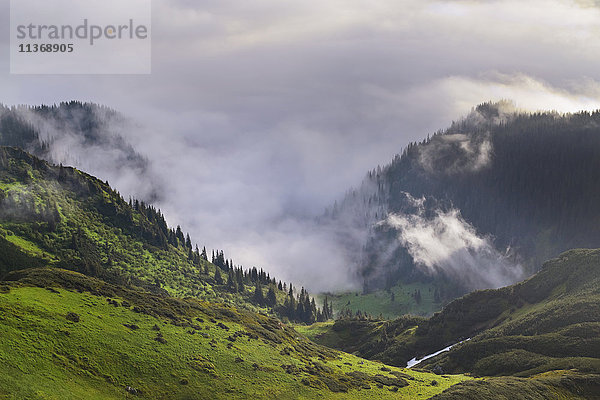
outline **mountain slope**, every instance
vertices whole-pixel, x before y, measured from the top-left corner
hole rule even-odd
[[[522,400],[575,399],[596,400],[600,398],[600,379],[599,375],[584,374],[571,371],[554,371],[527,378],[504,377],[490,378],[455,385],[440,394],[432,398],[436,400],[492,400],[501,399]]]
[[[254,310],[262,309],[290,319],[310,322],[320,317],[320,311],[304,290],[294,291],[265,272],[257,269],[245,270],[225,259],[222,252],[217,252],[209,263],[206,252],[193,247],[191,238],[178,229],[169,228],[160,211],[138,200],[127,202],[107,184],[74,168],[51,165],[17,148],[0,147],[0,278],[8,272],[17,269],[48,265],[74,270],[116,284],[130,286],[151,292],[181,297],[188,296],[227,303]]]
[[[359,262],[358,268],[366,293],[381,288],[390,288],[397,283],[423,282],[438,290],[443,303],[474,289],[498,287],[518,281],[521,269],[525,277],[536,271],[544,261],[572,248],[583,247],[600,248],[600,151],[600,112],[559,115],[551,112],[530,114],[515,111],[509,103],[481,104],[470,115],[422,142],[411,144],[388,165],[370,172],[360,187],[351,191],[322,218],[322,223],[339,227],[340,231],[363,231],[364,235],[343,235],[340,239]]]
[[[125,202],[109,185],[75,169],[51,165],[17,148],[0,147],[0,333],[0,398],[14,399],[81,398],[224,398],[398,398],[429,397],[468,377],[460,376],[440,378],[430,373],[418,373],[385,366],[316,345],[268,314],[285,313],[287,317],[313,315],[316,308],[303,288],[297,298],[290,284],[288,293],[270,275],[255,269],[244,271],[218,253],[211,264],[179,229],[169,229],[159,210],[138,201]]]
[[[171,234],[159,212],[151,208],[135,210],[124,201],[119,194],[104,183],[73,168],[50,165],[18,149],[5,147],[0,149],[0,198],[1,204],[0,215],[1,239],[7,248],[10,241],[19,252],[51,265],[61,266],[116,282],[130,282],[133,278],[139,285],[158,290],[160,286],[173,294],[186,295],[193,294],[194,285],[202,285],[200,268],[204,266],[204,259],[195,265],[187,259],[187,249],[178,238],[170,244],[168,238]],[[178,272],[164,274],[168,270]]]
[[[215,399],[330,398],[334,399],[427,398],[467,378],[463,376],[440,377],[433,374],[388,367],[316,345],[273,318],[219,304],[187,299],[179,299],[149,294],[113,285],[73,272],[55,268],[21,270],[10,273],[5,281],[0,281],[0,372],[0,399],[73,399],[86,398],[117,399],[126,398]]]
[[[470,373],[481,376],[513,376],[489,379],[486,385],[478,383],[461,385],[451,389],[439,398],[496,398],[494,394],[503,393],[510,398],[547,398],[536,387],[551,390],[567,390],[573,395],[583,394],[585,398],[599,398],[600,389],[600,250],[571,250],[544,264],[542,270],[526,281],[500,289],[474,292],[452,302],[429,319],[406,316],[393,321],[373,321],[366,319],[345,319],[307,329],[305,333],[317,342],[371,359],[377,359],[393,365],[402,366],[414,356],[423,356],[462,341],[448,351],[419,363],[417,367],[441,373]],[[527,390],[532,390],[532,397],[526,397]],[[520,380],[513,377],[529,377]]]
[[[439,366],[445,371],[467,370],[480,375],[519,375],[524,376],[555,369],[568,369],[575,368],[581,371],[600,373],[600,250],[574,250],[562,254],[559,258],[549,261],[536,276],[520,284],[488,293],[484,296],[468,296],[450,305],[444,312],[430,320],[430,326],[420,333],[427,335],[427,330],[441,331],[440,326],[445,326],[445,331],[454,332],[444,337],[476,334],[473,339],[454,348],[449,352],[437,358],[427,360],[424,366],[434,367]],[[466,313],[452,328],[450,315],[462,313]],[[487,316],[477,311],[486,308]],[[491,310],[490,304],[496,304],[495,310]],[[482,333],[480,327],[485,327]]]
[[[600,250],[572,250],[546,263],[541,271],[526,281],[500,289],[476,291],[452,302],[429,319],[407,316],[391,321],[373,321],[366,319],[340,319],[316,335],[308,334],[318,342],[366,357],[378,359],[396,365],[404,365],[411,357],[431,353],[467,338],[472,339],[455,347],[448,353],[425,361],[423,365],[439,365],[450,371],[466,371],[491,375],[506,373],[536,373],[552,366],[552,361],[543,357],[570,357],[581,358],[581,366],[590,365],[593,370],[600,372],[598,359],[600,342],[597,333],[600,326]],[[526,350],[540,356],[533,367],[525,362],[503,368],[498,359],[476,366],[477,361],[517,349]]]

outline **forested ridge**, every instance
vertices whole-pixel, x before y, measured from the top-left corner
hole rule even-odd
[[[71,101],[49,106],[45,105],[35,106],[19,106],[7,107],[0,104],[0,145],[18,147],[44,159],[51,158],[50,147],[56,139],[54,130],[78,135],[88,144],[109,144],[118,147],[126,156],[128,161],[135,162],[139,166],[145,165],[146,160],[139,154],[116,132],[106,132],[112,122],[126,120],[123,116],[111,108],[93,103],[85,103],[77,101]]]
[[[477,107],[470,115],[420,142],[410,144],[387,165],[369,172],[360,189],[350,191],[346,197],[326,213],[324,220],[339,222],[347,218],[347,210],[359,210],[366,215],[361,219],[354,218],[354,225],[358,221],[371,233],[366,243],[351,243],[355,247],[362,247],[360,270],[367,290],[402,282],[440,280],[449,279],[443,275],[431,277],[416,267],[406,248],[399,246],[392,256],[385,253],[398,233],[375,225],[393,213],[412,214],[414,205],[407,201],[407,194],[416,199],[424,198],[425,215],[431,215],[437,210],[457,209],[463,219],[474,227],[480,236],[490,238],[499,252],[509,251],[513,260],[522,264],[528,273],[536,271],[543,261],[571,248],[600,246],[600,111],[563,114],[552,112],[525,113],[513,111],[505,112],[506,103],[486,103]]]

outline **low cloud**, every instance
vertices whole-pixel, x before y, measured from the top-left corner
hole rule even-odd
[[[144,156],[139,153],[125,137],[129,131],[141,129],[131,120],[108,108],[84,105],[87,109],[76,107],[62,107],[49,109],[45,111],[36,111],[26,107],[18,107],[13,109],[17,116],[31,125],[39,135],[40,140],[45,144],[46,152],[43,156],[53,163],[73,166],[109,182],[113,187],[124,191],[124,196],[133,195],[146,201],[158,201],[164,194],[164,186],[161,175],[154,173],[152,163]]]
[[[475,105],[490,100],[496,101],[506,99],[511,101],[500,101],[500,114],[506,116],[514,112],[523,111],[533,112],[544,111],[556,111],[561,113],[576,112],[583,110],[595,110],[600,108],[600,83],[589,78],[579,77],[574,80],[570,78],[557,85],[538,77],[524,73],[504,73],[494,70],[479,73],[475,76],[456,75],[432,82],[430,87],[426,92],[430,90],[441,93],[444,98],[453,98],[457,100],[453,104],[461,110],[461,114]]]
[[[417,266],[430,275],[443,274],[460,283],[470,290],[488,288],[496,288],[512,284],[523,278],[523,270],[521,266],[510,261],[509,256],[501,253],[495,248],[490,238],[479,236],[474,227],[467,223],[461,216],[459,211],[453,208],[448,211],[436,210],[431,217],[425,216],[424,199],[414,199],[407,194],[408,199],[415,206],[417,211],[412,214],[391,214],[382,223],[397,230],[399,244],[406,248]]]
[[[424,169],[431,173],[437,173],[452,174],[468,172],[476,172],[490,164],[492,144],[484,135],[479,135],[472,137],[466,134],[448,134],[434,137],[427,145],[423,146],[419,149],[419,162]]]
[[[319,292],[355,290],[360,288],[360,282],[357,278],[356,261],[353,257],[357,254],[343,245],[348,243],[335,241],[337,232],[331,226],[315,224],[312,220],[304,221],[297,219],[289,218],[274,223],[259,234],[252,234],[244,239],[248,246],[236,247],[235,258],[256,260],[256,266],[277,266],[276,276],[279,280],[282,276],[296,285],[307,287],[312,291]]]

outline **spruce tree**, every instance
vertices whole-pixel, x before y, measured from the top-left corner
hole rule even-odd
[[[324,321],[331,319],[331,317],[329,313],[329,309],[328,300],[327,296],[325,296],[323,307],[322,317]]]
[[[236,270],[236,278],[238,286],[238,290],[241,294],[242,293],[245,291],[244,278],[244,274],[242,269],[241,267]]]
[[[223,283],[223,279],[221,275],[220,270],[221,269],[217,268],[215,270],[215,283],[218,285],[222,285]]]
[[[233,293],[237,293],[238,291],[238,287],[237,280],[234,276],[233,270],[231,269],[230,269],[228,274],[227,283],[226,285],[228,290]]]
[[[316,312],[318,311],[316,305],[314,298],[313,297],[310,303],[310,313],[307,315],[308,319],[308,323],[312,323],[311,324],[315,322],[318,313]]]
[[[256,285],[254,295],[253,297],[255,302],[260,305],[263,305],[265,301],[262,289],[262,286],[260,282],[257,282]]]
[[[266,299],[266,304],[271,307],[275,307],[277,303],[277,300],[275,291],[272,285],[270,285],[269,288]]]
[[[185,239],[182,231],[180,226],[178,225],[176,229],[176,235],[179,244],[184,245],[185,243]]]

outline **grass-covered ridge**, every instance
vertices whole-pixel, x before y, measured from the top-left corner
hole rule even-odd
[[[444,324],[456,333],[464,335],[475,335],[472,340],[454,348],[449,353],[426,362],[431,367],[438,365],[446,371],[469,370],[481,375],[514,375],[525,376],[557,369],[571,369],[600,374],[600,250],[572,250],[545,264],[543,269],[535,276],[521,283],[495,291],[488,291],[466,297],[452,304],[447,314],[441,313],[429,328],[438,332]],[[460,327],[457,321],[454,326],[450,325],[449,312],[459,313],[466,312],[466,326]]]
[[[106,399],[137,398],[204,399],[337,398],[341,399],[428,398],[459,382],[470,378],[463,376],[443,376],[391,367],[316,345],[274,318],[218,304],[191,299],[178,299],[131,290],[66,270],[45,268],[13,272],[0,285],[0,377],[0,398],[63,399],[96,398]]]
[[[263,309],[294,320],[311,320],[319,315],[317,307],[304,297],[300,308],[297,303],[303,291],[292,292],[294,309],[289,311],[285,306],[290,290],[261,270],[244,270],[223,257],[222,251],[211,258],[204,248],[202,253],[181,230],[169,228],[160,210],[138,201],[126,201],[106,183],[73,168],[52,165],[16,148],[0,146],[0,277],[11,271],[29,267],[53,266],[73,270],[120,285],[131,286],[147,291],[181,297],[190,296],[205,300],[216,301],[254,310]]]
[[[401,367],[414,356],[429,354],[467,338],[472,338],[435,357],[424,361],[419,367],[442,373],[471,373],[482,376],[509,376],[524,377],[543,376],[542,380],[551,386],[555,384],[567,390],[563,383],[573,379],[572,388],[582,388],[583,393],[600,393],[600,250],[580,250],[569,251],[546,263],[541,271],[524,282],[496,290],[477,291],[456,300],[428,319],[406,316],[392,321],[372,320],[365,318],[344,319],[331,323],[305,328],[303,332],[319,343],[372,359],[377,359]],[[526,385],[532,381],[499,378],[489,383],[494,387]],[[543,374],[563,370],[572,370],[567,378]],[[466,385],[472,389],[485,387],[478,384]]]
[[[131,207],[107,184],[73,168],[50,165],[18,149],[5,147],[0,150],[0,241],[7,250],[2,254],[3,264],[0,274],[20,268],[22,263],[13,263],[11,257],[20,258],[27,257],[37,259],[37,263],[59,266],[120,283],[134,283],[149,289],[163,289],[173,295],[214,295],[208,279],[201,279],[204,263],[193,265],[182,247],[169,245],[153,213],[144,213]],[[6,242],[10,242],[15,248],[13,253]],[[209,265],[209,271],[214,273],[214,266]]]

